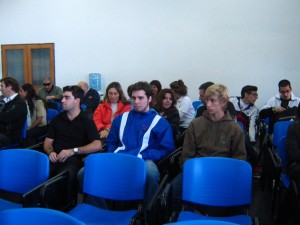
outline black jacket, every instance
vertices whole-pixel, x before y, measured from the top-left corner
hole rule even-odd
[[[14,99],[5,104],[3,108],[0,113],[0,133],[1,133],[9,137],[12,141],[12,142],[16,142],[19,141],[24,124],[27,117],[27,108],[26,103],[18,94]]]

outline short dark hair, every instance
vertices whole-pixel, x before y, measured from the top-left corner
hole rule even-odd
[[[200,85],[199,90],[203,90],[205,92],[208,87],[214,84],[215,83],[208,81],[210,82],[206,82]]]
[[[243,87],[241,91],[241,97],[244,98],[245,94],[245,93],[249,94],[254,91],[256,91],[259,89],[255,86],[249,85],[247,85]]]
[[[289,86],[291,89],[291,85],[290,81],[289,81],[285,79],[284,79],[280,81],[279,80],[278,87],[278,88],[283,87]]]
[[[82,88],[76,85],[70,85],[72,86],[67,86],[63,87],[63,92],[67,92],[65,91],[71,92],[75,99],[79,98],[82,103],[82,101],[84,96],[84,92]]]
[[[142,81],[135,83],[129,86],[127,92],[128,90],[128,94],[131,99],[132,95],[132,92],[135,91],[144,90],[146,95],[148,98],[153,95],[151,86],[148,82]]]
[[[170,88],[176,93],[182,96],[188,95],[187,94],[187,87],[182,80],[177,80],[179,81],[175,81],[170,84]]]
[[[6,87],[10,86],[15,93],[18,93],[20,88],[19,85],[18,81],[15,78],[11,77],[5,77],[1,79],[0,82],[4,82],[4,83]]]

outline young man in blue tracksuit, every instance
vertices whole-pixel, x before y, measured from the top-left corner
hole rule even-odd
[[[128,93],[131,99],[134,108],[129,112],[120,115],[114,119],[112,126],[106,141],[107,152],[124,153],[134,155],[145,160],[147,169],[147,179],[145,197],[145,202],[148,203],[152,197],[159,185],[160,174],[155,163],[156,162],[169,154],[174,150],[174,144],[172,130],[168,122],[163,118],[149,106],[152,99],[152,90],[150,85],[146,82],[139,82],[130,86]]]

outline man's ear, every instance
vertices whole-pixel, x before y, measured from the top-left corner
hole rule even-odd
[[[153,101],[152,100],[152,96],[149,96],[149,102]]]

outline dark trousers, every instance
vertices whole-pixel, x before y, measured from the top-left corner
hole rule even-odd
[[[71,156],[64,162],[51,163],[50,166],[50,176],[52,177],[64,171],[68,171],[69,173],[69,190],[70,198],[74,200],[76,203],[77,197],[77,192],[78,188],[77,175],[78,171],[82,168],[83,164],[81,158],[75,156]]]

